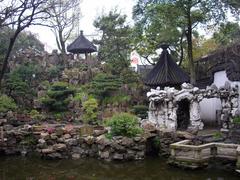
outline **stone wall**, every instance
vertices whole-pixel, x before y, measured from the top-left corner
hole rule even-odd
[[[77,159],[85,157],[93,157],[103,159],[108,161],[115,160],[135,160],[144,159],[146,146],[146,141],[144,137],[129,138],[120,136],[109,139],[105,136],[107,131],[104,127],[96,128],[89,127],[86,134],[86,127],[82,126],[62,125],[35,126],[25,125],[16,127],[6,124],[0,127],[0,152],[7,155],[18,154],[26,155],[35,153],[44,158],[57,159],[67,158],[70,159]]]
[[[150,102],[149,107],[148,121],[154,124],[158,128],[163,130],[176,131],[178,127],[178,121],[177,111],[179,107],[179,102],[185,100],[189,102],[189,121],[187,129],[193,131],[203,129],[203,123],[200,117],[200,109],[199,102],[204,98],[220,98],[222,107],[221,115],[221,123],[223,130],[231,129],[231,124],[233,117],[239,115],[238,109],[239,105],[239,92],[237,86],[233,87],[227,82],[226,82],[224,87],[218,89],[215,85],[213,85],[204,89],[200,89],[191,85],[186,83],[182,84],[181,91],[174,88],[166,87],[162,90],[158,87],[157,89],[151,89],[151,91],[147,93],[147,98],[148,96]]]

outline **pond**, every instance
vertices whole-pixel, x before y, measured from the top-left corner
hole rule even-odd
[[[37,158],[11,157],[0,157],[0,179],[3,180],[69,180],[240,180],[240,175],[232,172],[214,169],[194,170],[185,170],[168,166],[165,159],[157,158],[148,158],[144,161],[119,163],[115,162],[106,162],[99,160],[92,159],[76,160],[44,160]]]

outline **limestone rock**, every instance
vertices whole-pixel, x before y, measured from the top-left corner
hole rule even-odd
[[[75,153],[73,154],[72,155],[72,159],[75,160],[80,159],[80,154]]]
[[[45,149],[43,149],[40,151],[44,154],[49,154],[55,152],[53,149],[53,147],[49,147]]]
[[[124,158],[123,154],[116,153],[113,155],[113,159],[116,160],[123,160]]]
[[[59,143],[58,144],[54,144],[53,147],[54,150],[59,151],[63,151],[67,149],[65,148],[67,148],[65,144]]]

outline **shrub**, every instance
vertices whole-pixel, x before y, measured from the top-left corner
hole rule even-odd
[[[95,98],[92,98],[88,99],[89,100],[83,102],[83,110],[84,114],[83,115],[83,119],[85,123],[91,122],[95,122],[97,121],[97,117],[98,113],[97,112],[98,108],[98,104],[96,99]]]
[[[90,93],[94,95],[97,98],[101,100],[105,97],[108,96],[112,95],[113,92],[117,92],[121,86],[122,85],[122,81],[117,77],[109,74],[101,73],[97,75],[96,75],[90,85]]]
[[[65,111],[68,109],[68,105],[70,101],[69,95],[74,95],[74,89],[69,87],[67,83],[63,82],[56,82],[50,86],[46,96],[42,98],[41,97],[41,102],[51,111],[62,112],[60,111]]]
[[[126,103],[130,102],[131,98],[131,96],[122,94],[118,94],[113,96],[107,97],[106,96],[103,100],[102,104],[113,104],[113,105]]]
[[[37,120],[43,120],[44,118],[45,117],[36,110],[31,110],[31,112],[29,114],[32,119]]]
[[[238,116],[236,117],[234,117],[233,120],[233,124],[240,124],[240,117]]]
[[[58,65],[59,66],[53,66],[48,69],[48,77],[51,79],[59,77],[59,74],[60,76],[62,69],[63,71],[63,67]]]
[[[148,114],[147,115],[148,107],[144,105],[137,105],[135,106],[134,106],[132,111],[133,111],[134,114],[143,119],[145,119],[146,118]]]
[[[11,98],[6,95],[0,95],[0,112],[6,112],[10,110],[14,110],[13,111],[17,109],[17,107],[15,103],[12,98]]]
[[[218,139],[223,138],[223,134],[220,132],[215,132],[213,135],[214,140],[215,139]]]
[[[134,137],[138,134],[141,134],[143,131],[139,126],[137,117],[133,115],[126,113],[115,114],[110,120],[108,120],[106,124],[111,127],[111,132],[110,132],[112,136],[119,136]]]

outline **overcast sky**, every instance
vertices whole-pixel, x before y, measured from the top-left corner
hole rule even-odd
[[[132,12],[132,8],[136,0],[82,0],[81,5],[80,5],[82,17],[80,23],[80,29],[84,31],[84,34],[88,35],[92,35],[96,34],[95,29],[93,25],[93,21],[99,16],[104,13],[105,14],[109,13],[108,12],[116,7],[118,7],[118,9],[122,14],[126,14],[128,17],[128,21],[131,21]],[[39,39],[45,44],[45,48],[49,51],[50,51],[57,48],[55,41],[55,38],[53,34],[48,28],[44,27],[36,26],[32,26],[30,29],[31,32],[38,34]],[[91,37],[88,38],[91,39]]]

